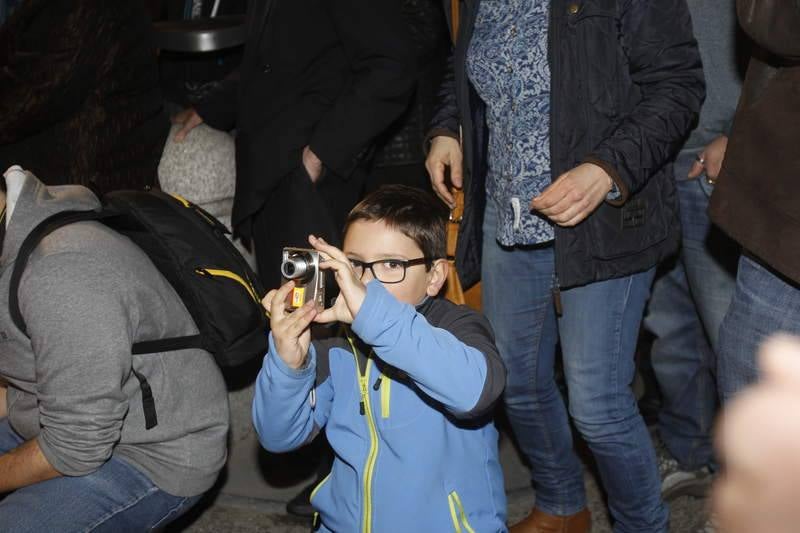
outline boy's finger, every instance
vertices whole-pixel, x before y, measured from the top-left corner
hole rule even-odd
[[[290,317],[286,319],[285,325],[287,333],[293,338],[297,338],[306,330],[313,320],[317,313],[313,302],[308,302],[302,307],[293,312]]]
[[[317,250],[323,252],[332,258],[345,263],[349,262],[344,253],[336,247],[329,244],[322,238],[311,235],[309,237],[309,243]]]
[[[262,304],[264,308],[268,310],[271,308],[271,304],[275,294],[277,291],[277,289],[272,289],[267,293],[261,301]]]
[[[315,315],[313,321],[317,323],[326,324],[335,322],[339,321],[335,309],[332,307],[322,311]]]
[[[290,280],[278,289],[273,296],[271,306],[269,310],[272,317],[278,320],[282,319],[285,311],[285,304],[288,294],[294,287],[294,281]]]
[[[338,260],[331,258],[323,262],[320,262],[319,266],[321,270],[333,270],[337,272],[340,272],[344,270],[349,270],[349,261],[347,265]]]

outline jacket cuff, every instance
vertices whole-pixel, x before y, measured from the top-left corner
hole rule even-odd
[[[617,193],[608,196],[605,201],[610,204],[616,206],[622,206],[626,202],[630,195],[629,189],[612,165],[605,161],[591,156],[588,156],[581,162],[596,165],[605,171],[613,181],[615,188],[612,188],[612,191]]]
[[[426,155],[429,153],[432,140],[436,137],[440,136],[444,136],[452,138],[460,142],[460,137],[458,133],[448,129],[444,128],[434,128],[428,132],[424,140],[423,150]]]

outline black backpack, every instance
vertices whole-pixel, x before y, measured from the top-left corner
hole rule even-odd
[[[201,348],[213,354],[218,364],[223,367],[238,365],[266,353],[268,320],[259,299],[266,293],[256,275],[226,236],[230,231],[210,214],[183,198],[152,189],[152,191],[115,191],[104,196],[104,208],[99,211],[72,211],[58,213],[41,222],[23,242],[16,260],[10,284],[9,307],[11,317],[17,327],[27,335],[27,330],[19,308],[18,294],[19,284],[30,255],[43,238],[58,228],[77,222],[95,220],[128,237],[145,252],[181,298],[199,329],[199,335],[136,342],[132,347],[132,354],[158,353],[190,348]],[[141,385],[147,430],[158,424],[151,390],[144,376],[133,370]]]

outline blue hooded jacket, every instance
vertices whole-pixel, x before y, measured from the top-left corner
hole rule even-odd
[[[310,442],[323,426],[336,455],[330,475],[312,492],[311,503],[318,512],[317,531],[354,532],[472,532],[489,533],[506,531],[506,504],[501,467],[498,458],[498,434],[491,420],[491,408],[505,386],[505,369],[496,348],[489,322],[480,314],[442,299],[429,300],[416,309],[395,299],[377,280],[367,284],[367,295],[352,325],[353,335],[312,343],[305,367],[293,371],[278,357],[271,333],[268,352],[257,381],[252,416],[263,447],[272,452],[286,452]]]

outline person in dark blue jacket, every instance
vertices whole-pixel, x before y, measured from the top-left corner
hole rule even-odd
[[[286,298],[294,286],[292,281],[268,293],[263,302],[271,315],[270,346],[257,380],[252,417],[262,445],[273,453],[291,450],[310,442],[323,427],[336,455],[331,474],[312,492],[311,502],[319,514],[314,517],[318,531],[357,532],[505,532],[506,502],[497,446],[498,434],[491,419],[493,404],[503,391],[506,375],[488,322],[480,313],[436,297],[447,277],[446,242],[446,210],[428,193],[405,186],[384,186],[368,196],[350,212],[346,225],[342,251],[311,235],[309,242],[326,257],[321,267],[333,271],[341,291],[333,307],[319,311],[311,303],[289,314],[285,308]],[[338,322],[348,325],[343,336],[311,343],[310,324]]]
[[[678,250],[681,234],[671,162],[694,124],[705,92],[702,68],[686,0],[558,0],[523,2],[462,0],[459,35],[429,134],[431,142],[427,165],[435,191],[449,204],[455,203],[444,177],[448,169],[453,186],[466,188],[456,256],[459,277],[466,288],[482,279],[483,309],[496,331],[498,347],[509,371],[504,404],[515,435],[531,467],[536,500],[532,515],[512,528],[513,533],[587,533],[591,527],[581,462],[573,449],[570,417],[595,457],[617,533],[667,532],[668,511],[661,498],[659,473],[653,446],[630,387],[635,373],[634,355],[641,319],[657,264]],[[560,342],[569,397],[568,412],[554,380],[556,344]]]

